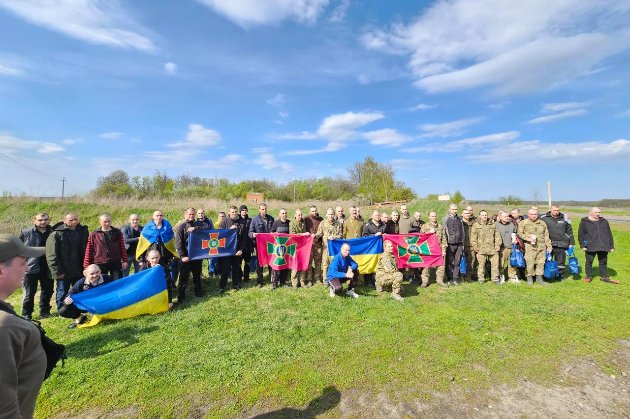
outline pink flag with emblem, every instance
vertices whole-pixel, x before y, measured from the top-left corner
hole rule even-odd
[[[293,234],[271,233],[259,233],[255,236],[257,252],[258,262],[261,266],[268,265],[271,269],[276,270],[292,269],[299,271],[307,271],[309,267],[310,256],[313,237]]]
[[[384,234],[382,239],[391,241],[393,245],[393,253],[397,261],[398,268],[417,268],[432,267],[444,265],[444,261],[440,244],[435,233],[412,233],[408,234]]]

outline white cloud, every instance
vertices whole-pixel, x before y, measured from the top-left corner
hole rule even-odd
[[[386,30],[376,29],[365,33],[361,39],[367,48],[393,54],[403,54],[409,57],[408,65],[419,87],[432,93],[476,88],[482,86],[491,86],[501,93],[524,92],[545,89],[594,72],[603,60],[627,49],[630,44],[625,27],[630,9],[630,3],[622,0],[583,0],[578,3],[572,0],[530,0],[526,2],[506,2],[502,0],[454,1],[439,0],[423,10],[422,14],[408,24],[396,24]]]
[[[63,140],[62,139],[62,143],[66,145],[72,145],[80,143],[84,142],[82,141],[84,140],[77,138],[67,138]]]
[[[121,132],[111,131],[113,132],[106,132],[99,135],[100,139],[113,140],[121,139],[124,134]]]
[[[244,156],[237,154],[228,154],[224,156],[215,160],[203,160],[196,165],[199,167],[203,167],[212,169],[213,168],[230,168],[235,164],[244,160]]]
[[[174,75],[177,71],[178,67],[176,63],[170,62],[168,62],[164,64],[164,70],[166,74],[170,75]]]
[[[263,152],[258,155],[255,161],[255,164],[260,165],[263,169],[270,170],[274,170],[278,169],[284,172],[292,172],[294,167],[290,164],[285,162],[280,162],[276,160],[275,155],[270,152]]]
[[[552,143],[542,142],[538,140],[514,142],[511,148],[519,151],[519,162],[534,162],[539,163],[542,161],[583,161],[581,159],[616,158],[630,156],[630,140],[624,139],[620,139],[609,142],[596,141],[586,142],[560,142]],[[506,153],[505,149],[497,147],[468,157],[471,160],[479,162],[496,162],[500,161],[511,162],[515,161],[513,153]]]
[[[549,103],[543,104],[541,112],[546,113],[560,112],[570,110],[579,109],[587,107],[591,103],[587,102],[562,102],[560,103]]]
[[[421,104],[416,105],[408,109],[411,112],[419,111],[424,110],[432,109],[436,107],[437,107],[437,105],[433,105],[425,104],[421,103]]]
[[[630,117],[630,109],[628,109],[614,116],[623,118],[626,117]]]
[[[278,112],[278,116],[282,118],[287,118],[289,115],[289,113],[287,112],[280,111],[282,112]]]
[[[220,134],[216,131],[212,129],[206,128],[202,125],[198,124],[190,124],[184,141],[168,144],[167,146],[172,148],[187,147],[209,147],[218,144],[221,138]]]
[[[348,113],[332,115],[325,118],[317,131],[318,134],[321,138],[328,139],[334,142],[340,142],[345,141],[357,136],[357,129],[362,127],[370,123],[384,118],[383,114],[379,112],[346,112]]]
[[[250,27],[276,24],[285,20],[293,20],[302,23],[311,24],[315,22],[329,3],[329,0],[267,0],[263,1],[255,0],[232,0],[228,1],[220,0],[198,0],[199,2],[208,6],[220,14],[242,27],[246,28]]]
[[[500,110],[504,108],[512,103],[511,101],[503,101],[505,102],[501,102],[492,104],[485,106],[489,109],[494,110]]]
[[[35,152],[43,154],[53,154],[65,151],[64,147],[56,143],[33,140],[27,140],[16,137],[8,133],[0,133],[0,149],[4,154],[11,155],[15,155],[24,152],[30,153]]]
[[[8,63],[4,63],[0,62],[0,76],[14,76],[12,77],[24,75],[24,70],[14,65]]]
[[[341,0],[338,5],[331,13],[328,19],[331,22],[341,22],[345,21],[346,15],[349,8],[351,4],[351,0]]]
[[[499,145],[503,145],[517,139],[521,134],[517,131],[508,131],[499,133],[467,138],[442,144],[433,144],[410,148],[406,149],[407,152],[415,153],[420,152],[456,152],[464,150],[489,147]]]
[[[528,124],[539,124],[552,122],[564,119],[577,117],[585,115],[588,112],[584,109],[578,109],[576,110],[571,110],[551,115],[544,116],[531,119],[531,120],[527,121]]]
[[[126,49],[134,49],[146,52],[153,52],[157,49],[152,40],[139,32],[149,32],[135,22],[117,1],[89,0],[31,0],[27,1],[19,0],[0,0],[0,6],[10,11],[16,15],[32,23],[90,43]]]
[[[397,147],[403,144],[408,142],[411,138],[408,136],[399,132],[394,129],[387,128],[383,129],[365,132],[360,135],[369,141],[373,145],[391,147]]]
[[[439,137],[443,138],[461,135],[467,127],[477,124],[482,121],[482,118],[469,118],[465,119],[461,119],[445,123],[435,124],[424,124],[419,127],[424,132],[420,137],[426,138]]]
[[[278,93],[272,98],[266,101],[268,104],[277,107],[281,107],[286,101],[286,97],[284,94]]]

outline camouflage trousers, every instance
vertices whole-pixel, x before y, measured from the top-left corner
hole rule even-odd
[[[483,282],[485,278],[485,269],[487,261],[490,261],[491,271],[490,279],[493,280],[498,279],[499,275],[499,257],[498,253],[488,255],[477,253],[476,258],[478,265],[477,274],[479,282]]]
[[[507,280],[509,278],[517,277],[517,273],[516,269],[510,265],[510,258],[512,251],[512,247],[505,247],[500,251],[499,256],[500,256],[499,261],[500,270],[501,274],[505,275]]]
[[[323,246],[320,244],[313,243],[311,250],[310,261],[309,265],[310,267],[307,273],[307,281],[314,284],[318,281],[319,274],[322,268],[322,260]]]
[[[297,288],[298,284],[302,286],[302,287],[306,287],[308,283],[312,282],[308,279],[308,272],[306,271],[301,271],[291,270],[291,283],[293,288]]]
[[[376,273],[376,285],[381,287],[384,289],[389,289],[391,286],[392,293],[396,294],[400,294],[403,280],[403,274],[400,272],[392,272],[390,273]]]
[[[546,255],[546,249],[544,248],[540,250],[528,248],[525,253],[526,271],[526,275],[529,276],[540,275],[541,277],[544,273],[544,267]]]
[[[436,282],[441,284],[444,283],[445,269],[445,265],[435,267],[431,267],[423,268],[421,275],[422,284],[428,284],[430,277],[430,272],[435,271]]]
[[[476,255],[474,251],[473,253],[472,247],[468,246],[469,247],[464,247],[464,253],[466,258],[467,264],[467,274],[465,275],[466,279],[466,280],[470,280],[473,276],[475,263],[476,261]]]
[[[330,264],[328,251],[327,247],[324,247],[322,251],[322,257],[321,270],[323,283],[326,284],[327,282],[326,277],[327,279],[327,274],[328,268]]]

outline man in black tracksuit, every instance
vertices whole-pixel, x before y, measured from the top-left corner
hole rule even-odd
[[[574,236],[571,224],[567,219],[564,214],[561,213],[558,205],[554,204],[542,219],[547,225],[550,238],[552,242],[552,254],[558,265],[560,279],[563,280],[565,272],[566,252],[575,245]]]
[[[40,317],[45,318],[50,317],[51,304],[51,300],[54,288],[54,282],[47,264],[45,255],[35,258],[29,258],[27,263],[29,268],[23,279],[22,317],[31,320],[34,307],[34,299],[39,283],[41,286],[39,305]],[[22,231],[20,235],[20,239],[27,247],[44,247],[52,229],[49,225],[49,216],[45,213],[39,213],[34,218],[32,227]]]
[[[243,251],[247,243],[248,233],[245,222],[239,215],[236,206],[229,207],[229,215],[220,222],[218,228],[221,229],[237,229],[237,239],[236,252],[234,256],[227,256],[222,258],[221,265],[221,277],[219,286],[221,294],[225,293],[228,279],[231,272],[232,278],[232,284],[234,289],[240,289],[240,283],[242,275],[241,267]]]
[[[580,247],[585,251],[585,282],[591,282],[592,278],[592,266],[595,256],[598,256],[600,277],[601,281],[618,284],[619,282],[608,277],[607,268],[607,259],[608,253],[614,251],[614,241],[608,221],[600,216],[601,212],[600,208],[592,208],[588,217],[584,217],[580,223],[578,233],[578,239]]]
[[[202,260],[191,260],[188,256],[188,241],[190,233],[195,230],[204,228],[206,226],[200,221],[196,220],[196,213],[194,208],[188,208],[184,213],[184,219],[177,227],[174,233],[175,237],[175,244],[176,250],[180,257],[181,263],[179,274],[178,293],[178,304],[185,300],[185,292],[190,272],[192,271],[194,291],[195,296],[200,297],[204,296],[201,281]]]
[[[258,215],[252,219],[248,232],[249,237],[253,240],[254,247],[256,242],[255,238],[258,233],[269,233],[274,222],[274,219],[271,215],[267,214],[267,206],[264,202],[259,205],[259,215]],[[263,287],[263,266],[260,259],[258,261],[258,266],[256,270],[258,287]]]
[[[457,213],[458,209],[456,204],[449,204],[449,213],[442,219],[442,223],[447,239],[447,244],[445,266],[446,275],[451,285],[459,285],[459,267],[461,256],[464,250],[465,236],[465,232],[462,220]]]
[[[254,245],[254,241],[248,235],[246,241],[245,245],[243,249],[243,254],[242,256],[244,264],[243,271],[243,281],[245,282],[249,281],[249,277],[251,268],[250,265],[252,252]],[[239,209],[240,218],[242,219],[247,233],[249,230],[252,220],[248,215],[248,209],[246,205],[241,205]]]

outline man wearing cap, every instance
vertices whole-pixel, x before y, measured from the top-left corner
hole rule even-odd
[[[83,261],[85,254],[89,234],[88,227],[80,224],[78,215],[75,213],[67,213],[63,221],[56,224],[52,227],[52,231],[46,242],[46,256],[49,268],[53,277],[56,281],[56,301],[57,309],[63,308],[63,300],[65,296],[72,284],[82,277],[83,267]]]
[[[0,352],[2,359],[0,363],[0,416],[8,418],[32,418],[37,398],[47,367],[47,358],[41,343],[41,336],[38,328],[29,321],[20,318],[5,300],[22,285],[22,281],[29,268],[28,259],[42,257],[46,250],[42,247],[28,247],[17,237],[6,234],[0,234]]]
[[[24,275],[23,286],[22,313],[23,317],[30,320],[33,313],[35,296],[39,283],[41,286],[39,305],[40,318],[45,318],[50,317],[51,301],[54,288],[54,283],[44,255],[37,258],[30,258],[28,261],[28,272]],[[49,216],[45,213],[38,213],[33,219],[33,226],[22,231],[20,235],[20,239],[27,247],[44,247],[52,229],[49,225]]]

